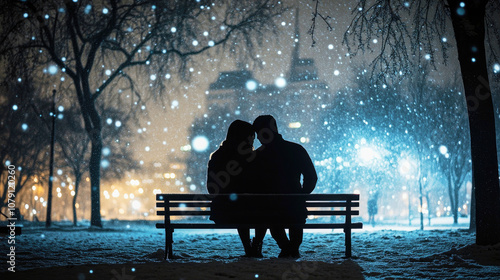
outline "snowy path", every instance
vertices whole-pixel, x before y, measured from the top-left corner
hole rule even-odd
[[[473,245],[475,236],[462,229],[436,230],[365,230],[353,232],[353,260],[344,260],[344,236],[340,231],[306,232],[301,250],[302,257],[297,260],[283,260],[275,258],[280,251],[268,233],[263,249],[264,259],[253,260],[240,257],[243,253],[235,230],[177,230],[174,234],[174,253],[181,258],[165,263],[162,258],[164,239],[163,231],[155,229],[153,223],[140,224],[136,222],[127,227],[127,223],[110,224],[103,230],[90,230],[86,228],[61,227],[49,230],[42,228],[26,228],[24,233],[16,238],[16,271],[36,269],[15,274],[21,279],[43,268],[62,266],[83,266],[67,270],[80,271],[78,279],[91,279],[102,270],[116,279],[118,274],[126,273],[123,269],[138,279],[152,279],[148,273],[162,273],[158,269],[173,273],[171,279],[227,279],[231,278],[260,279],[375,279],[383,278],[402,279],[500,279],[500,246],[480,247]],[[6,260],[7,239],[2,237],[0,247],[2,259]],[[2,260],[2,274],[9,266]],[[101,266],[108,263],[113,266]]]

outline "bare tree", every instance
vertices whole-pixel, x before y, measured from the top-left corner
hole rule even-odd
[[[57,164],[62,167],[66,167],[74,177],[74,194],[72,199],[73,217],[73,224],[77,227],[77,212],[76,203],[79,193],[81,180],[87,171],[88,173],[90,141],[86,133],[79,108],[72,108],[59,113],[64,116],[58,123],[58,138],[57,145],[60,157]],[[126,170],[138,169],[138,164],[132,159],[132,153],[128,147],[127,141],[131,134],[123,131],[130,131],[131,127],[131,115],[118,109],[109,106],[105,106],[99,110],[102,116],[108,120],[103,128],[103,143],[104,151],[103,160],[106,164],[101,164],[103,168],[102,178],[120,178],[124,176]]]
[[[49,133],[44,123],[44,118],[49,116],[50,103],[38,97],[34,86],[35,82],[31,75],[32,73],[26,66],[23,60],[18,62],[8,57],[1,61],[6,66],[1,73],[2,81],[0,89],[1,93],[0,102],[0,141],[2,144],[0,150],[0,181],[1,186],[0,199],[0,210],[7,204],[8,194],[8,180],[6,166],[8,162],[16,167],[16,170],[14,195],[18,195],[23,188],[33,179],[35,175],[46,171],[45,168],[48,158],[46,157],[49,140]],[[35,110],[34,103],[44,110],[44,114],[41,115]],[[20,57],[24,57],[24,53],[20,53]]]
[[[0,196],[0,209],[7,205],[8,192],[7,175],[4,167],[6,162],[16,166],[16,182],[14,194],[15,196],[33,179],[35,175],[46,171],[45,167],[48,160],[48,151],[49,137],[48,132],[42,121],[37,114],[32,110],[31,103],[34,100],[29,100],[29,102],[24,104],[19,102],[9,102],[2,104],[1,108],[2,112],[5,112],[10,116],[2,120],[2,133],[1,137],[2,141],[2,172],[0,176],[0,181],[2,185],[2,190]],[[18,109],[12,111],[13,106]],[[36,101],[40,104],[44,101]],[[51,104],[46,104],[47,107]]]
[[[458,99],[463,93],[456,77],[452,82],[448,83],[438,90],[441,97],[438,106],[441,134],[435,138],[435,142],[439,143],[436,147],[439,158],[439,167],[445,176],[447,183],[451,209],[454,219],[454,223],[458,224],[458,211],[460,200],[460,190],[465,183],[470,173],[471,168],[470,157],[470,143],[465,105],[462,98]]]
[[[378,54],[371,64],[376,73],[384,73],[374,78],[384,80],[388,77],[398,79],[411,73],[412,56],[427,57],[435,66],[436,50],[440,50],[444,61],[448,60],[447,50],[451,46],[446,36],[452,34],[448,28],[451,24],[455,37],[468,111],[471,143],[473,185],[476,201],[477,228],[476,243],[480,245],[495,244],[500,242],[500,192],[495,127],[495,119],[488,75],[485,40],[488,40],[488,50],[495,61],[498,61],[498,47],[500,39],[498,16],[500,2],[484,0],[476,1],[451,0],[445,1],[423,1],[360,0],[353,9],[353,18],[344,36],[344,42],[353,56],[360,52],[374,51]],[[313,38],[317,16],[327,22],[329,17],[318,12],[317,4],[310,31]],[[374,39],[381,42],[376,45],[372,44]]]
[[[73,225],[77,227],[77,218],[76,203],[80,187],[81,180],[86,172],[88,171],[88,150],[90,145],[90,141],[86,133],[81,120],[81,112],[75,110],[71,110],[63,114],[63,120],[59,124],[59,136],[57,142],[61,157],[58,158],[58,165],[62,165],[64,163],[73,175],[74,189],[74,194],[72,203],[73,213]]]
[[[102,118],[97,106],[97,101],[102,94],[110,92],[109,86],[118,84],[131,91],[133,95],[139,96],[133,70],[150,71],[150,79],[158,88],[158,92],[163,91],[164,75],[172,73],[189,73],[186,64],[199,54],[207,52],[216,46],[222,46],[229,50],[229,54],[253,57],[254,46],[263,42],[263,34],[269,30],[274,30],[274,17],[282,13],[282,6],[279,0],[210,1],[206,0],[192,1],[129,0],[73,1],[66,0],[32,1],[7,1],[2,8],[0,54],[13,56],[21,51],[30,50],[33,57],[41,56],[48,62],[54,63],[69,78],[81,109],[86,131],[91,141],[91,153],[89,167],[91,186],[91,226],[102,227],[100,211],[100,179],[102,148]],[[137,100],[130,103],[136,105]]]
[[[438,114],[436,105],[439,99],[435,86],[430,79],[429,63],[424,62],[420,63],[412,62],[413,67],[412,74],[403,84],[405,89],[406,112],[405,116],[409,133],[409,145],[416,154],[417,182],[419,193],[419,201],[420,229],[424,230],[424,215],[423,198],[427,198],[428,210],[430,206],[429,196],[426,194],[433,185],[431,178],[436,175],[434,166],[436,160],[434,150],[436,135],[440,134],[437,117]]]

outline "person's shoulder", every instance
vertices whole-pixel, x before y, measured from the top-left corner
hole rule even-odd
[[[217,165],[226,160],[227,154],[220,148],[210,154],[209,159],[209,165]]]
[[[213,160],[218,158],[219,157],[221,152],[220,153],[220,149],[218,149],[216,150],[210,154],[209,159],[209,160]]]
[[[285,145],[293,149],[306,151],[304,147],[301,144],[293,142],[286,140],[282,140],[284,141],[284,145]]]

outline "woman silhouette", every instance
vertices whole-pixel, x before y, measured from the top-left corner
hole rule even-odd
[[[259,219],[253,214],[255,206],[249,201],[238,197],[238,194],[245,193],[258,193],[256,181],[255,162],[254,163],[255,153],[253,148],[253,144],[255,137],[255,131],[250,123],[240,120],[235,120],[230,124],[226,138],[217,150],[211,154],[208,165],[207,180],[207,189],[210,194],[228,194],[228,197],[218,197],[212,201],[210,219],[218,224],[245,223],[251,223]],[[238,228],[238,232],[245,251],[245,256],[250,257],[262,257],[262,242],[267,230],[266,228],[259,228],[255,230],[255,237],[251,242],[250,237],[250,228],[242,226]]]

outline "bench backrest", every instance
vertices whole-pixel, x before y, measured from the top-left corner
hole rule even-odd
[[[359,194],[237,194],[238,198],[244,197],[247,198],[268,197],[274,199],[304,198],[308,209],[308,215],[319,216],[345,216],[345,223],[351,223],[351,216],[359,215],[359,211],[351,209],[354,207],[359,207]],[[229,198],[230,194],[220,194],[216,195],[206,194],[156,194],[156,206],[164,209],[157,211],[157,215],[166,216],[165,218],[175,216],[187,217],[188,216],[209,216],[211,213],[210,209],[212,200],[216,197],[225,197]]]

